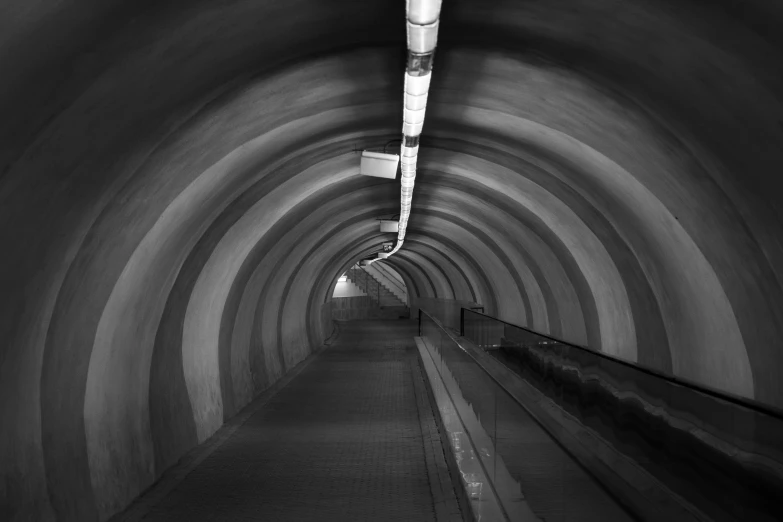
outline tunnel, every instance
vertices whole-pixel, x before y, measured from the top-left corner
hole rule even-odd
[[[104,521],[122,511],[179,460],[315,352],[332,333],[333,292],[340,276],[392,238],[378,230],[378,220],[399,213],[399,182],[359,175],[360,151],[381,149],[399,136],[405,63],[405,2],[385,0],[63,1],[5,0],[0,7],[0,304],[0,519]],[[783,408],[783,208],[780,203],[783,150],[783,3],[755,1],[444,0],[408,234],[401,252],[383,261],[405,280],[411,313],[475,302],[485,314],[697,384],[774,408]]]

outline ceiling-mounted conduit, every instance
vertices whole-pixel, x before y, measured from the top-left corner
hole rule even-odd
[[[416,165],[419,146],[419,138],[422,130],[431,76],[433,59],[437,38],[441,0],[408,0],[406,5],[407,23],[407,40],[408,52],[404,88],[403,134],[400,157],[401,179],[401,202],[397,243],[391,252],[377,254],[380,260],[397,252],[403,244],[411,208],[412,197],[416,174]]]

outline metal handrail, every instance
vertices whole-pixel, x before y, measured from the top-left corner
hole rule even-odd
[[[693,390],[697,392],[772,416],[783,421],[783,411],[772,406],[750,399],[712,388],[644,366],[624,360],[606,353],[559,339],[536,331],[526,327],[507,322],[480,312],[462,307],[460,321],[460,332],[464,338],[465,313],[469,312],[528,332],[558,343],[595,355],[641,372]]]
[[[378,306],[380,307],[380,293],[378,288],[375,288],[375,294],[373,298],[373,289],[371,284],[371,280],[375,281],[366,271],[362,270],[365,276],[365,282],[366,290],[371,299],[375,300]]]
[[[373,264],[374,268],[378,269],[384,273],[391,282],[407,296],[407,289],[403,281],[398,282],[397,277],[386,269],[382,264]],[[401,287],[399,283],[403,283]]]
[[[366,293],[370,300],[375,302],[380,308],[380,292],[379,288],[376,288],[376,294],[374,298],[370,281],[370,277],[366,271],[353,267],[348,272],[355,277],[350,278],[353,279],[362,291]]]
[[[362,273],[356,275],[357,282],[362,282],[363,286],[361,284],[360,287],[372,300],[376,301],[377,306],[382,307],[381,296],[381,287],[390,292],[395,299],[400,300],[397,296],[364,268],[354,266],[348,272],[354,272],[358,271]],[[403,289],[406,299],[407,297],[407,292]],[[375,285],[371,285],[371,281],[375,283]]]

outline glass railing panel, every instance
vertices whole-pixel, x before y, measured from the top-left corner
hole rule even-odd
[[[783,414],[767,406],[728,395],[581,347],[560,341],[465,309],[462,328],[466,337],[495,357],[622,453],[633,459],[669,488],[715,520],[780,520],[782,512],[776,500],[783,490]],[[497,348],[486,333],[496,331],[502,324],[503,336]]]
[[[602,520],[624,521],[633,518],[583,469],[562,448],[517,401],[512,398],[446,331],[438,326],[438,322],[422,312],[421,321],[421,336],[438,350],[440,357],[440,370],[455,378],[463,398],[470,404],[488,440],[487,446],[477,445],[477,450],[484,455],[486,468],[502,497],[524,499],[524,503],[538,517],[548,520]],[[473,334],[481,336],[489,350],[499,350],[503,336],[503,328],[477,317],[471,326]]]
[[[424,312],[421,320],[422,328],[422,336],[435,345],[441,359],[442,364],[441,369],[445,366],[457,382],[465,398],[472,408],[486,432],[494,444],[495,436],[495,402],[493,382],[489,376],[482,372],[476,372],[475,362],[462,350],[455,343],[444,329]]]

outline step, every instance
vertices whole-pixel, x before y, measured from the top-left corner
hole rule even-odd
[[[352,268],[346,272],[347,279],[360,288],[362,292],[366,293],[376,300],[382,303],[398,305],[403,307],[407,305],[400,297],[395,294],[393,290],[383,283],[378,280],[372,275],[358,269]],[[369,283],[370,288],[368,288],[368,277]],[[389,300],[394,300],[390,303]]]

